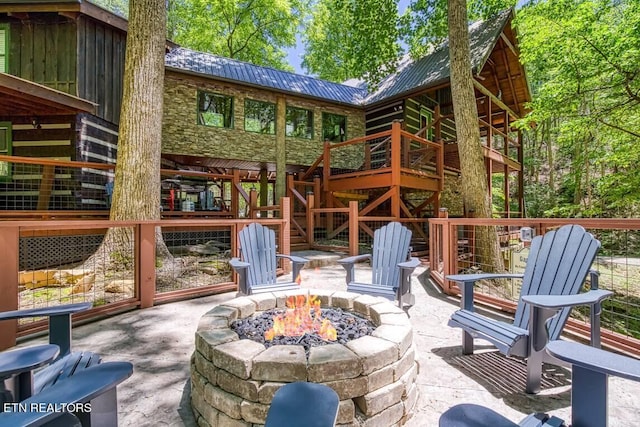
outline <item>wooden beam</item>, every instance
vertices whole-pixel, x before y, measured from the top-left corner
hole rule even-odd
[[[77,12],[70,12],[60,11],[62,12],[58,12],[59,15],[70,19],[73,21],[77,20],[79,13]]]
[[[504,32],[501,32],[500,36],[503,41],[506,45],[512,52],[514,55],[518,56],[519,54],[517,50],[514,45],[513,45],[505,34]]]
[[[22,20],[20,21],[25,21],[29,19],[29,14],[26,12],[10,12],[6,15]]]
[[[473,82],[475,88],[485,95],[491,98],[493,102],[516,119],[520,118],[518,114],[517,114],[501,100],[485,87],[481,83],[474,79]]]

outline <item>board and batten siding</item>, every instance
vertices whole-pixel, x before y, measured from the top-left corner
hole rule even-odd
[[[76,36],[75,23],[57,15],[43,14],[45,15],[32,14],[30,21],[25,21],[4,17],[2,23],[8,24],[9,32],[8,66],[8,73],[76,96]]]
[[[98,104],[97,111],[97,116],[114,124],[119,124],[120,118],[120,107],[122,99],[126,39],[126,33],[90,18],[82,16],[77,19],[78,55],[78,96]]]
[[[276,104],[277,93],[243,85],[186,75],[168,70],[165,79],[163,130],[163,138],[162,149],[163,153],[179,154],[226,159],[247,160],[257,162],[275,162],[276,154],[276,136],[244,131],[244,100],[249,99],[269,102]],[[313,139],[286,137],[287,164],[307,166],[311,165],[323,152],[323,142],[321,133],[323,112],[347,116],[347,139],[364,135],[364,111],[357,107],[349,107],[285,94],[287,106],[313,110]],[[229,129],[199,125],[197,119],[197,94],[199,90],[227,95],[234,97],[234,127]]]

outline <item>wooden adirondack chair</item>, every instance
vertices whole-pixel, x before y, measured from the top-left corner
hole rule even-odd
[[[276,253],[276,240],[274,231],[257,223],[251,223],[239,232],[241,259],[236,258],[230,259],[230,264],[239,275],[239,294],[248,295],[258,293],[290,290],[299,288],[297,280],[300,271],[308,261],[304,258]],[[277,258],[286,258],[292,262],[292,281],[278,282],[276,278]]]
[[[547,346],[546,350],[551,356],[572,364],[571,419],[571,427],[600,427],[607,426],[607,384],[609,375],[640,382],[640,360],[616,354],[574,342],[558,341],[552,341]],[[439,427],[559,427],[569,425],[557,417],[544,414],[532,414],[517,424],[488,408],[472,404],[460,404],[449,409],[441,417],[439,421]]]
[[[566,225],[556,230],[536,237],[532,240],[524,274],[468,274],[447,276],[448,280],[457,282],[461,290],[461,308],[452,315],[448,326],[463,328],[462,350],[464,354],[473,354],[473,338],[480,338],[492,342],[503,354],[527,358],[527,393],[539,393],[543,358],[546,359],[544,349],[548,341],[558,339],[569,316],[571,308],[578,305],[591,305],[591,340],[593,346],[600,347],[600,321],[601,301],[613,294],[608,291],[598,290],[598,274],[590,269],[601,243],[579,225]],[[521,294],[513,324],[491,319],[474,312],[473,288],[475,281],[499,278],[522,278]],[[578,295],[589,272],[590,274],[590,291]]]
[[[374,231],[373,254],[359,255],[345,258],[337,261],[346,269],[347,291],[385,297],[390,300],[397,300],[399,307],[403,308],[403,304],[414,305],[415,299],[411,291],[411,273],[421,263],[418,259],[410,256],[411,231],[397,222],[392,222]],[[355,282],[355,263],[367,259],[371,260],[372,274],[372,283]]]
[[[272,400],[265,423],[265,427],[331,427],[335,425],[337,419],[339,403],[339,398],[337,393],[327,385],[308,382],[295,382],[284,385],[277,390]]]

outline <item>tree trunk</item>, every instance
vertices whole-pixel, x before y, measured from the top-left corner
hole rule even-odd
[[[110,220],[160,220],[160,168],[164,80],[164,62],[166,23],[165,0],[137,0],[130,3],[122,100],[117,155],[117,163],[110,216]],[[103,269],[129,267],[133,265],[133,229],[117,227],[109,229],[102,245],[90,260],[96,268]],[[169,256],[158,229],[156,233],[160,256]]]
[[[473,211],[474,216],[480,218],[490,218],[492,213],[482,146],[480,139],[477,108],[471,68],[466,0],[448,0],[449,49],[450,57],[450,77],[460,163],[463,200],[467,211]],[[503,271],[504,267],[495,227],[477,227],[475,244],[479,262],[485,271]]]

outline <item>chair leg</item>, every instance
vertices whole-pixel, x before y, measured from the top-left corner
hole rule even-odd
[[[91,401],[91,408],[90,412],[77,412],[73,414],[80,420],[83,427],[118,427],[117,414],[117,391],[115,385],[113,388],[105,392],[92,400]]]
[[[572,370],[572,393],[571,397],[572,419],[572,425],[579,427],[594,427],[607,425],[607,403],[608,375],[593,371],[579,366],[573,365]]]
[[[540,392],[541,386],[541,382],[543,359],[544,354],[543,351],[532,351],[527,359],[527,370],[526,389],[526,393],[532,394],[536,394]]]
[[[474,348],[474,342],[473,336],[469,333],[463,330],[462,333],[462,353],[466,355],[468,355],[473,354]]]

